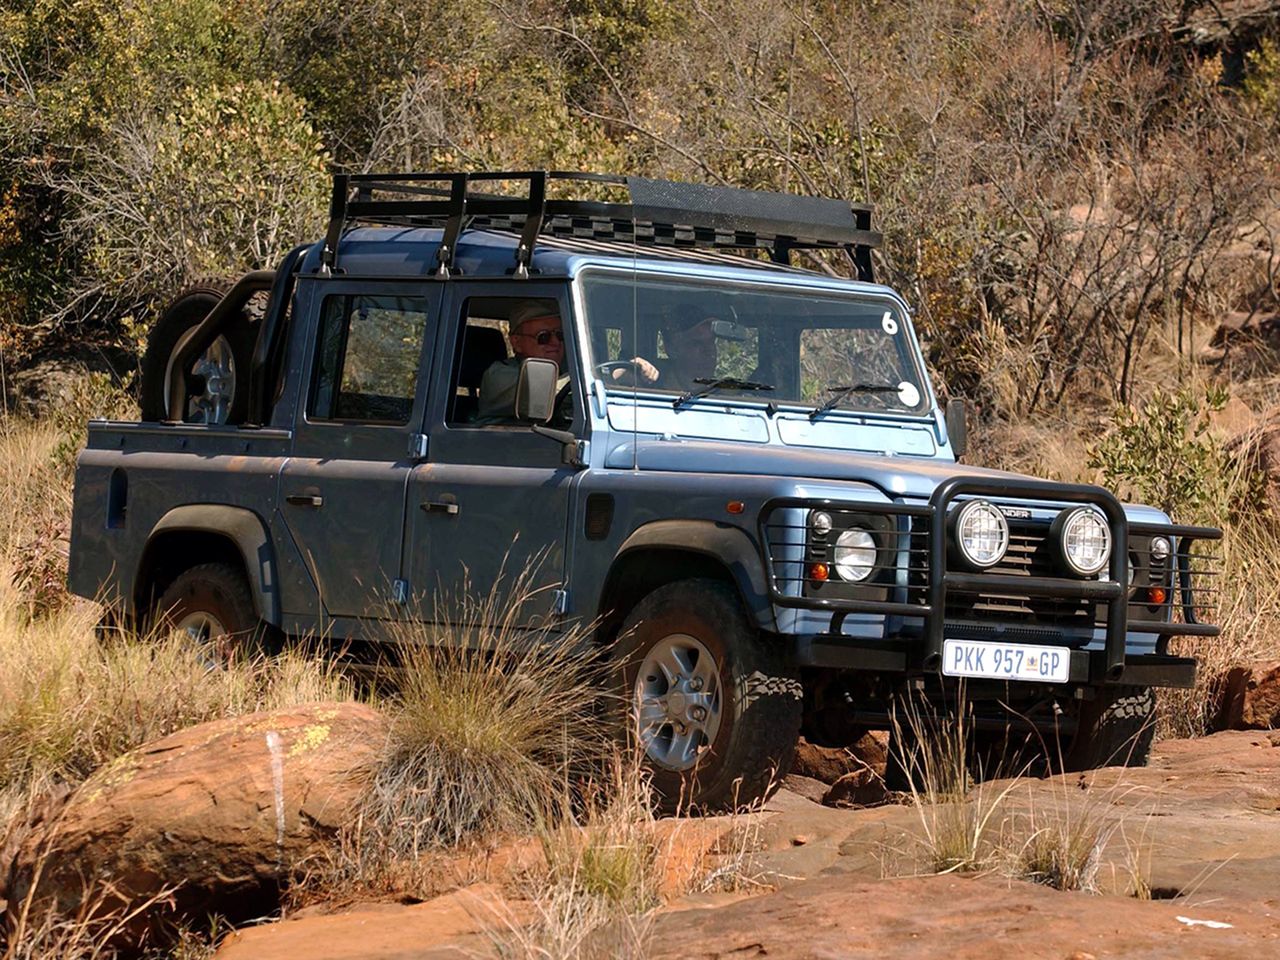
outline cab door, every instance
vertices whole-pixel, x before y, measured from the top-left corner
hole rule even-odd
[[[528,424],[477,420],[476,414],[484,370],[513,356],[506,317],[522,302],[534,297],[559,310],[565,342],[565,370],[574,370],[569,299],[565,282],[521,281],[514,297],[511,283],[453,281],[442,314],[444,359],[438,363],[438,383],[446,384],[429,407],[425,432],[429,435],[427,461],[412,471],[407,500],[407,525],[410,535],[406,566],[416,616],[428,620],[458,622],[505,617],[514,604],[517,613],[509,622],[523,626],[552,623],[566,602],[565,547],[570,498],[577,470],[562,463],[562,444],[534,433]],[[570,428],[582,437],[584,419],[578,386],[566,389],[573,410]]]
[[[415,463],[410,447],[425,409],[439,301],[439,287],[429,284],[317,279],[307,285],[305,307],[311,320],[312,345],[305,372],[306,391],[297,411],[293,454],[281,472],[281,508],[289,530],[317,586],[323,610],[331,618],[388,618],[396,615],[404,535],[405,489]]]

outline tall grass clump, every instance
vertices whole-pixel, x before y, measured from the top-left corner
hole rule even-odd
[[[1011,786],[998,789],[983,788],[971,792],[976,769],[978,779],[995,771],[981,770],[982,760],[974,754],[973,725],[970,708],[962,686],[954,709],[937,710],[924,701],[909,700],[894,710],[890,763],[897,766],[918,815],[920,827],[918,858],[931,873],[946,873],[978,870],[988,864],[992,856],[991,839]]]
[[[526,629],[523,619],[536,592],[529,589],[531,575],[524,574],[508,589],[499,582],[485,597],[470,597],[455,605],[452,625],[406,624],[399,627],[396,642],[397,688],[384,703],[390,718],[389,736],[370,781],[361,819],[348,843],[348,867],[366,881],[391,864],[472,840],[508,833],[525,833],[553,821],[563,809],[567,787],[575,774],[600,762],[609,733],[601,711],[602,664],[585,625]]]

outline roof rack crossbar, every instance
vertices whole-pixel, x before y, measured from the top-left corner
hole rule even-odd
[[[870,250],[880,245],[881,235],[871,229],[872,207],[840,200],[604,174],[557,171],[494,171],[477,173],[336,174],[329,227],[321,257],[321,272],[336,270],[338,246],[346,226],[354,220],[412,226],[443,226],[437,274],[448,277],[461,231],[470,227],[519,232],[514,275],[526,278],[539,235],[588,237],[599,241],[726,249],[765,249],[775,262],[788,263],[792,250],[843,249],[849,254],[861,279],[871,280]],[[547,199],[548,181],[565,181],[625,188],[629,201]],[[479,184],[502,181],[528,185],[522,195],[476,189]]]

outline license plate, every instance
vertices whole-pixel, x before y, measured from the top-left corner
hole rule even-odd
[[[942,674],[950,676],[1045,682],[1066,682],[1069,675],[1070,651],[1065,648],[951,639],[945,639],[944,644]]]

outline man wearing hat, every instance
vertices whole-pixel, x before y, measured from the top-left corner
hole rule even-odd
[[[531,299],[520,302],[512,309],[508,319],[508,336],[514,353],[513,357],[492,363],[484,372],[480,384],[476,423],[498,423],[512,419],[521,362],[531,358],[552,360],[563,373],[565,355],[563,331],[556,301],[547,299]],[[572,410],[565,395],[553,420],[569,420],[562,415],[565,410]],[[557,382],[561,390],[568,382],[568,377],[562,375]]]

